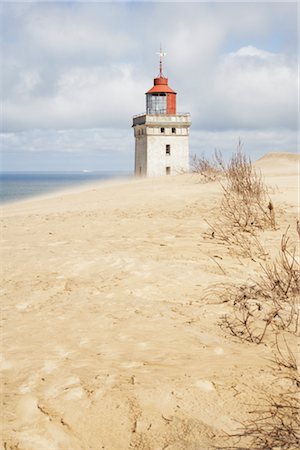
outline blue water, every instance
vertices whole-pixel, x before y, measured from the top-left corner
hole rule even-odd
[[[0,173],[0,203],[2,203],[25,199],[42,194],[59,191],[65,188],[91,182],[116,178],[125,178],[131,175],[127,172],[114,172],[104,171],[102,172],[46,172],[41,173],[33,172],[31,173],[27,172],[22,173],[12,172]]]

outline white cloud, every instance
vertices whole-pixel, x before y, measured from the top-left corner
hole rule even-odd
[[[263,59],[267,59],[278,56],[278,55],[273,53],[262,50],[250,45],[249,46],[243,47],[238,50],[239,51],[229,53],[228,57],[234,58],[239,57],[251,57]]]
[[[95,153],[99,154],[113,152],[119,153],[124,153],[128,152],[128,145],[130,140],[132,140],[132,134],[125,129],[93,128],[87,129],[50,130],[42,130],[38,129],[14,133],[14,132],[0,134],[3,148],[5,153],[22,150],[35,153],[51,152],[56,153],[66,152],[69,153],[88,154]]]
[[[110,67],[95,67],[91,68],[79,67],[71,67],[61,72],[56,82],[55,91],[51,96],[40,96],[30,95],[32,91],[37,86],[40,79],[38,75],[32,76],[31,72],[24,72],[18,85],[23,87],[18,90],[19,95],[12,101],[7,101],[4,110],[4,123],[6,129],[55,128],[77,127],[82,128],[99,126],[104,127],[111,126],[130,125],[133,114],[144,109],[144,97],[145,83],[135,81],[132,74],[132,68],[128,65],[117,65]]]
[[[284,130],[286,136],[290,129],[292,143],[297,129],[297,64],[296,59],[297,37],[297,5],[256,3],[239,4],[177,3],[91,3],[6,3],[3,9],[3,50],[5,65],[3,72],[4,102],[4,131],[13,133],[7,149],[15,152],[17,148],[38,153],[41,147],[80,153],[85,143],[86,152],[94,148],[94,141],[107,148],[111,139],[112,145],[109,151],[113,153],[123,146],[129,156],[133,151],[131,123],[133,115],[145,110],[145,92],[152,86],[152,78],[159,72],[156,54],[160,40],[168,54],[164,70],[172,88],[178,93],[178,110],[192,112],[191,141],[196,136],[214,141],[214,136],[222,136],[226,139],[226,130],[234,130],[231,135],[247,130],[246,136],[253,142],[252,136],[257,136],[269,147],[262,133],[266,132],[271,143],[272,136],[276,147],[279,140],[274,130]],[[105,141],[103,137],[109,128],[111,132]],[[123,141],[116,144],[113,140],[115,136]]]
[[[204,126],[215,128],[255,128],[260,129],[274,127],[285,127],[293,129],[297,129],[297,69],[296,62],[287,59],[282,55],[264,51],[253,46],[249,46],[224,56],[216,67],[206,108],[198,120],[206,125]]]
[[[125,33],[120,24],[122,15],[125,15],[124,20],[127,21],[126,10],[122,5],[100,5],[90,2],[86,4],[77,4],[76,6],[68,4],[41,5],[40,8],[34,8],[33,12],[27,14],[26,19],[23,23],[24,27],[23,33],[26,35],[28,40],[35,43],[36,52],[39,49],[45,52],[45,55],[54,55],[56,59],[67,57],[67,59],[79,57],[86,61],[90,57],[98,56],[98,58],[109,57],[119,58],[125,54],[132,53],[136,48],[136,42],[129,33]],[[114,22],[116,23],[113,38],[111,27]]]
[[[5,171],[37,171],[42,170],[53,171],[80,170],[84,169],[95,170],[115,170],[132,171],[133,163],[133,134],[131,130],[125,129],[90,128],[88,129],[46,130],[32,130],[0,134],[0,138],[2,145],[2,158],[0,170]]]

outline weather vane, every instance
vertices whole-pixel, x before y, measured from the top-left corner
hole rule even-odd
[[[155,53],[160,56],[160,67],[159,65],[160,69],[159,76],[160,78],[164,78],[162,70],[162,65],[163,57],[167,55],[167,53],[163,52],[162,51],[161,44],[160,47],[160,52]]]

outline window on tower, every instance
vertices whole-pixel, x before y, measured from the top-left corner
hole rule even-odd
[[[169,155],[170,155],[171,151],[171,148],[169,144],[167,144],[166,147],[166,154]]]
[[[176,134],[176,128],[172,128],[172,134]]]
[[[161,130],[161,133],[165,133],[165,128],[163,127],[159,130]]]

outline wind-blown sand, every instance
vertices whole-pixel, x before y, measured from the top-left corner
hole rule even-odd
[[[3,268],[2,346],[3,356],[0,363],[3,382],[3,449],[34,450],[100,449],[113,450],[141,449],[148,450],[205,450],[224,443],[224,433],[232,433],[239,427],[237,420],[244,420],[262,393],[271,389],[267,358],[271,357],[270,346],[242,343],[224,332],[217,323],[229,306],[211,293],[215,285],[226,282],[241,283],[256,275],[257,265],[252,260],[232,257],[226,247],[206,238],[207,223],[216,220],[221,194],[218,182],[203,184],[196,175],[181,175],[174,177],[104,183],[77,192],[30,200],[5,206],[3,210],[2,256]],[[266,176],[266,182],[271,185],[278,229],[262,232],[259,237],[265,246],[276,254],[283,233],[290,224],[293,234],[299,205],[297,197],[297,155],[270,154],[255,164]]]

